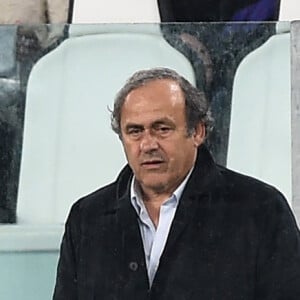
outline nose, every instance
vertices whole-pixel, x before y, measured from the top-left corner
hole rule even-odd
[[[158,142],[156,136],[151,133],[151,132],[146,130],[140,142],[140,150],[144,152],[150,152],[154,150],[157,150],[159,146],[158,147]]]

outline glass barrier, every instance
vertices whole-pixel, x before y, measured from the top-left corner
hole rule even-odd
[[[299,136],[300,128],[300,70],[300,21],[294,21],[291,25],[291,87],[292,89],[291,94],[292,98],[291,101],[292,105],[291,112],[292,144],[292,207],[295,214],[299,224],[300,216],[300,188],[299,184],[300,180],[300,140]]]
[[[296,209],[300,199],[293,196],[299,194],[292,184],[292,144],[297,145],[295,130],[291,136],[291,66],[290,23],[177,23],[173,24],[131,24],[0,26],[0,223],[0,242],[1,280],[0,295],[5,295],[4,299],[49,299],[53,288],[55,268],[63,226],[70,207],[77,199],[114,180],[126,161],[120,141],[110,128],[110,110],[116,93],[134,71],[159,66],[169,67],[177,71],[206,93],[214,120],[214,129],[205,142],[218,163],[237,171],[260,179],[276,187],[285,195],[294,211],[300,218],[300,211]],[[294,167],[293,172],[293,184],[299,173],[299,167]],[[299,121],[299,114],[293,117],[293,124]],[[300,95],[295,86],[293,96]],[[45,283],[36,284],[37,278]],[[292,71],[295,78],[298,68]],[[292,84],[299,85],[295,79]]]

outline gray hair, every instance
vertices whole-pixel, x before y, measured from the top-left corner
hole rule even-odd
[[[128,94],[133,90],[145,85],[151,81],[163,79],[170,79],[177,83],[180,87],[185,98],[185,110],[187,126],[187,133],[189,137],[192,134],[199,123],[203,123],[206,128],[206,137],[212,129],[213,119],[212,119],[207,100],[204,92],[199,90],[183,77],[173,70],[166,68],[155,68],[147,70],[142,70],[135,73],[128,79],[123,87],[117,94],[114,103],[114,107],[111,113],[111,126],[114,132],[118,134],[121,139],[121,130],[120,126],[121,120],[121,109]]]

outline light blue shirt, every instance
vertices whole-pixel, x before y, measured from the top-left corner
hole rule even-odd
[[[137,183],[134,177],[131,183],[131,188],[130,192],[131,198],[131,202],[139,217],[139,226],[143,242],[146,263],[149,281],[150,286],[151,286],[155,275],[158,268],[161,255],[165,246],[171,225],[174,218],[177,207],[183,191],[192,171],[192,169],[183,181],[174,192],[172,196],[161,205],[158,225],[156,229],[150,218],[141,196]]]

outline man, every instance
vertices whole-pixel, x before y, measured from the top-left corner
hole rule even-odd
[[[137,72],[131,77],[116,97],[111,121],[113,130],[119,135],[129,164],[122,170],[115,182],[79,200],[72,208],[68,218],[62,244],[54,296],[54,300],[125,299],[149,299],[162,300],[199,299],[204,300],[265,299],[300,299],[300,237],[294,218],[284,197],[272,187],[256,180],[236,173],[215,164],[204,144],[205,138],[211,127],[211,119],[205,95],[172,70],[160,68]]]

